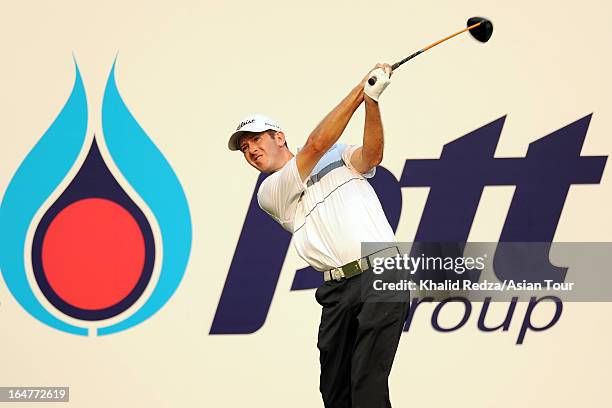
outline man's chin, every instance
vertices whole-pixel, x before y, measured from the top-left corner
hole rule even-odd
[[[259,165],[255,163],[251,163],[252,167],[253,167],[259,171],[259,172],[264,173],[268,173],[271,171],[265,166]]]

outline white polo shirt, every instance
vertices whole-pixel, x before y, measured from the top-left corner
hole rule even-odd
[[[293,242],[298,253],[302,258],[317,270],[322,271],[341,266],[361,258],[361,242],[395,242],[394,233],[385,216],[378,198],[372,187],[366,179],[375,176],[375,167],[365,174],[360,173],[351,166],[350,157],[359,146],[353,145],[336,144],[329,149],[316,165],[306,182],[301,182],[295,156],[283,167],[266,178],[259,188],[257,195],[259,206],[285,229],[293,234]]]

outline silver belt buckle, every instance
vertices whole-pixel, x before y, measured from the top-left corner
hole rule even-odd
[[[362,272],[368,270],[370,266],[369,263],[370,263],[368,258],[367,256],[362,258],[359,261],[359,265],[361,269]]]
[[[330,270],[330,274],[332,279],[338,281],[343,278],[345,277],[344,273],[341,269],[337,268],[335,268]]]

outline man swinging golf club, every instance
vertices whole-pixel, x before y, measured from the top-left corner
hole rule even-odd
[[[392,65],[378,64],[323,120],[310,135],[304,147],[294,156],[288,149],[283,131],[275,121],[260,115],[252,115],[241,122],[229,141],[229,149],[242,151],[247,162],[261,172],[273,173],[262,182],[257,195],[259,206],[294,236],[293,241],[299,255],[316,269],[323,272],[325,284],[317,289],[315,297],[323,307],[318,339],[321,366],[320,389],[326,408],[390,408],[388,378],[408,309],[408,296],[389,302],[371,302],[362,292],[371,276],[372,256],[361,257],[361,242],[394,243],[395,239],[375,192],[365,179],[372,177],[383,156],[384,139],[378,99],[389,83],[393,70],[434,47],[467,31],[479,42],[486,43],[491,37],[494,25],[484,17],[471,17],[467,22],[467,27],[429,45]],[[336,144],[355,111],[365,101],[366,116],[362,146]]]
[[[284,228],[293,234],[293,241],[299,255],[316,269],[323,272],[325,283],[316,291],[315,298],[323,307],[317,346],[320,351],[320,389],[326,408],[345,408],[356,407],[375,408],[390,407],[388,378],[408,309],[408,302],[369,302],[363,300],[360,281],[363,272],[371,273],[369,257],[362,258],[361,242],[395,242],[394,233],[385,216],[377,196],[366,178],[372,177],[383,156],[384,138],[378,99],[390,82],[391,65],[378,63],[319,124],[311,133],[302,149],[295,155],[288,149],[283,131],[276,121],[260,115],[252,115],[242,120],[229,140],[229,150],[240,150],[249,164],[261,172],[271,173],[262,183],[257,194],[259,206]],[[365,101],[365,126],[362,146],[336,144],[354,113]]]

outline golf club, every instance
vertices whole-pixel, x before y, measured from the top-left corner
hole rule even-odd
[[[418,55],[441,43],[466,31],[470,32],[474,38],[480,42],[485,43],[490,39],[493,31],[493,26],[490,20],[482,17],[472,17],[467,20],[467,28],[463,29],[438,41],[433,43],[422,49],[397,62],[392,65],[392,71]],[[377,78],[373,77],[368,80],[369,85],[375,85]]]

